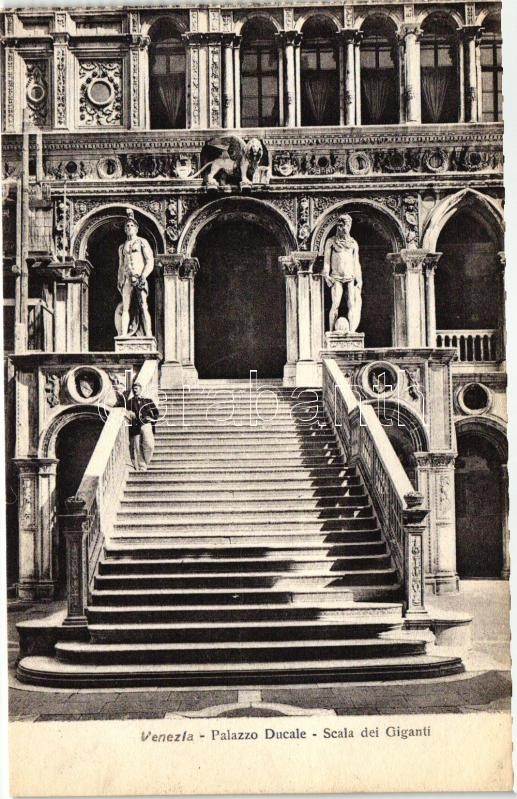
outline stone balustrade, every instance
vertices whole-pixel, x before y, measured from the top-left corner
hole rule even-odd
[[[440,348],[452,348],[456,350],[460,362],[495,362],[501,359],[498,343],[499,334],[497,329],[466,329],[464,330],[438,330],[436,334],[436,346]]]

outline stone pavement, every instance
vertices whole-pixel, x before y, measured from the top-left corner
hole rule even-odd
[[[10,719],[28,721],[118,719],[160,719],[166,717],[214,717],[309,715],[327,714],[340,716],[349,715],[492,712],[510,711],[511,685],[509,650],[509,585],[502,581],[472,581],[462,584],[462,593],[432,599],[432,604],[444,610],[455,610],[470,613],[473,617],[473,648],[464,658],[466,674],[430,681],[400,681],[389,683],[356,683],[246,689],[181,689],[69,690],[41,689],[17,683],[14,673],[17,651],[17,638],[15,623],[20,619],[49,614],[59,608],[54,604],[43,607],[11,602],[9,609],[9,633]]]

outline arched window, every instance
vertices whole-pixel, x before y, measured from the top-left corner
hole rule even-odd
[[[361,77],[361,111],[363,124],[391,124],[399,122],[399,105],[398,74],[394,34],[387,27],[383,20],[373,19],[366,21],[363,27],[364,36],[361,45],[360,57]]]
[[[502,120],[502,45],[500,21],[497,17],[491,17],[484,22],[481,44],[482,95],[482,122],[492,122]]]
[[[303,35],[301,55],[301,85],[302,125],[334,125],[339,124],[339,82],[337,53],[334,39],[335,29],[329,20],[319,17],[311,17],[304,25],[302,31]]]
[[[246,127],[258,127],[277,126],[279,122],[278,79],[278,56],[277,47],[274,37],[274,28],[272,24],[261,18],[256,18],[244,26],[241,50],[241,126]]]
[[[186,127],[186,104],[185,100],[186,76],[186,61],[185,50],[180,34],[174,25],[167,21],[159,20],[151,34],[150,63],[150,97],[151,129],[180,129]]]
[[[424,23],[421,45],[422,123],[444,123],[457,122],[459,118],[458,46],[456,33],[445,19],[441,17],[432,17]]]

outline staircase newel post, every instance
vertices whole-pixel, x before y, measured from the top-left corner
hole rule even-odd
[[[69,513],[61,517],[66,544],[67,592],[67,616],[63,624],[67,626],[80,627],[87,627],[86,612],[89,580],[88,567],[88,538],[89,522],[84,500],[75,496],[66,500],[67,509]]]
[[[404,496],[406,507],[403,511],[404,547],[404,614],[406,620],[422,619],[428,616],[425,604],[424,538],[425,520],[428,512],[426,508],[422,507],[423,496],[416,492]]]

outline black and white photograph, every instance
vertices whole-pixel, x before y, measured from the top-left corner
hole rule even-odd
[[[506,339],[503,114],[502,4],[500,0],[316,0],[185,0],[96,4],[6,6],[0,13],[2,147],[6,602],[11,789],[13,796],[294,792],[511,790],[510,562]],[[84,755],[81,735],[90,735],[106,763],[102,774]],[[160,783],[156,757],[171,770]],[[383,776],[382,757],[394,763]]]

